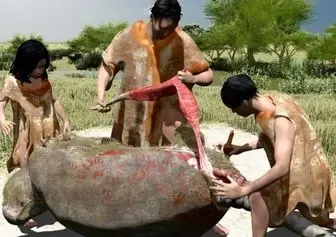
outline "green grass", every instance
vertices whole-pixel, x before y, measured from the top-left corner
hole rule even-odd
[[[79,79],[73,78],[68,78],[64,77],[52,77],[50,78],[71,120],[71,125],[73,130],[81,130],[97,126],[111,126],[112,120],[112,113],[102,114],[90,110],[95,93],[95,79],[89,78],[83,78]],[[334,167],[336,166],[334,161],[336,156],[336,139],[334,139],[336,135],[336,108],[335,110],[336,99],[334,96],[326,94],[305,94],[294,96],[303,107],[309,116],[321,139],[323,147]],[[222,104],[219,94],[221,81],[225,76],[217,78],[216,86],[200,87],[196,87],[194,91],[199,104],[202,123],[225,123],[239,129],[254,133],[258,130],[252,117],[245,119],[234,114]],[[3,167],[11,149],[11,139],[0,135],[0,161]],[[118,91],[120,83],[117,79],[108,93],[108,98],[112,98]],[[10,106],[7,106],[7,118],[11,119]]]
[[[254,56],[256,61],[265,62],[270,62],[268,63],[274,62],[278,62],[278,57],[275,53],[271,53],[257,52],[259,53],[255,53]],[[299,51],[295,53],[292,58],[294,63],[302,63],[307,57],[307,53],[304,51]],[[243,58],[245,57],[245,53],[241,52],[238,52],[235,57],[235,59]],[[226,50],[221,56],[221,58],[223,58],[230,59],[229,55]],[[205,54],[206,58],[209,58],[207,54]]]
[[[69,59],[65,57],[61,58],[63,59],[53,61],[52,63],[55,67],[56,65],[56,71],[76,71],[76,68],[74,64],[70,64],[69,61]]]

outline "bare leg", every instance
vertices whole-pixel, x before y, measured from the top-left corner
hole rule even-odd
[[[321,227],[313,223],[304,217],[299,212],[293,211],[286,218],[284,222],[284,226],[288,229],[289,229],[301,236],[308,237],[315,237],[319,236],[330,237],[334,236],[334,235],[328,232],[328,231]]]
[[[328,219],[328,220],[327,222],[322,224],[322,225],[320,226],[325,227],[329,229],[336,230],[336,220],[334,219]]]
[[[336,220],[334,219],[330,219],[329,216],[329,212],[326,211],[322,212],[320,216],[314,217],[311,216],[307,207],[307,206],[301,203],[298,204],[298,209],[303,216],[307,219],[311,221],[313,224],[328,228],[334,230],[336,229]]]
[[[170,108],[168,107],[165,112],[163,124],[162,128],[162,132],[163,134],[170,144],[174,141],[175,133],[177,126],[176,122],[185,122],[185,119],[181,112],[174,108]]]
[[[24,228],[25,227],[31,228],[37,226],[38,224],[35,220],[31,219],[30,219],[24,224]]]
[[[212,228],[214,232],[215,232],[221,236],[227,236],[229,232],[229,231],[226,227],[221,225],[221,224],[218,223]]]
[[[268,209],[264,200],[259,192],[255,192],[257,193],[253,193],[249,196],[249,200],[251,211],[252,229],[253,237],[264,237],[266,233],[269,222],[269,214]]]

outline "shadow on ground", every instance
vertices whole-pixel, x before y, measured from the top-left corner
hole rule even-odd
[[[82,235],[80,235],[70,230],[66,229],[57,230],[53,229],[50,229],[50,231],[46,230],[47,231],[35,232],[35,231],[25,227],[21,226],[19,227],[18,227],[23,234],[24,235],[18,235],[18,237],[61,237],[59,236],[66,237],[82,237]],[[36,226],[36,229],[41,228],[39,227],[50,225],[54,225],[57,221],[54,217],[50,212],[46,212],[41,215],[40,215],[33,219],[38,223],[38,226]]]
[[[59,236],[66,237],[83,237],[83,236],[72,231],[67,229],[59,229],[57,230],[50,228],[50,232],[46,226],[50,225],[54,225],[57,221],[50,212],[46,212],[41,215],[33,219],[39,224],[34,229],[38,230],[40,227],[44,227],[44,231],[37,232],[28,228],[24,227],[18,227],[22,233],[22,235],[17,235],[17,237],[61,237]],[[299,236],[285,228],[278,228],[280,229],[275,229],[267,233],[266,237],[280,237],[284,236],[293,237],[297,237]],[[201,237],[218,237],[219,235],[214,232],[215,231],[210,230]]]
[[[280,229],[275,229],[271,231],[267,232],[266,237],[285,237],[283,236],[290,237],[299,237],[301,236],[297,235],[289,230],[285,228],[278,228]],[[205,234],[201,237],[219,237],[218,233],[217,235],[212,229]],[[227,236],[230,237],[230,234]],[[249,234],[248,236],[250,236]]]

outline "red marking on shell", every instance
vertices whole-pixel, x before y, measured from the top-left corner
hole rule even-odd
[[[77,176],[78,178],[83,180],[89,177],[94,179],[100,176],[103,176],[105,171],[105,167],[103,162],[100,157],[93,157],[87,159],[80,164],[74,165],[73,168],[75,168],[77,172]]]
[[[178,157],[178,158],[183,160],[187,162],[189,159],[194,158],[194,155],[189,153],[179,153],[175,155]]]
[[[161,150],[164,151],[164,152],[169,154],[172,156],[170,157],[175,156],[180,159],[186,162],[190,159],[193,158],[195,158],[195,155],[191,153],[187,152],[183,152],[171,150]]]
[[[101,195],[100,200],[101,198],[102,203],[106,205],[107,204],[108,204],[112,203],[112,195],[111,191],[107,189],[103,189]]]
[[[173,207],[177,207],[181,205],[183,203],[185,196],[183,194],[179,193],[180,194],[175,195],[177,194],[173,195],[175,196],[173,204]]]
[[[109,150],[102,152],[97,155],[100,156],[107,156],[107,157],[121,154],[125,154],[128,152],[121,150]]]

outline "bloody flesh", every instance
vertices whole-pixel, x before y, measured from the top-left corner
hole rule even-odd
[[[212,172],[213,168],[205,153],[203,145],[201,141],[199,120],[199,116],[198,105],[196,100],[193,94],[186,85],[179,80],[177,76],[176,76],[171,79],[164,82],[159,85],[155,86],[150,86],[133,90],[120,95],[113,99],[108,105],[113,104],[121,100],[151,101],[153,101],[163,97],[169,96],[177,93],[178,97],[179,105],[181,111],[189,123],[192,127],[196,138],[197,144],[197,151],[198,165],[199,169],[205,172],[208,176],[214,177]]]

